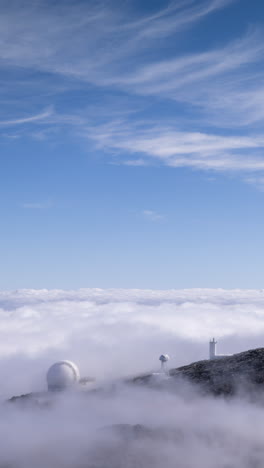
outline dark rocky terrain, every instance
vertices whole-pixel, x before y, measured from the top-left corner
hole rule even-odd
[[[133,379],[134,383],[157,385],[166,386],[182,380],[195,384],[201,390],[216,395],[233,395],[240,391],[251,392],[256,392],[261,389],[264,389],[264,348],[260,348],[229,356],[214,360],[206,360],[195,362],[191,364],[174,369],[171,369],[168,373],[168,379],[158,380],[155,374],[142,375]]]

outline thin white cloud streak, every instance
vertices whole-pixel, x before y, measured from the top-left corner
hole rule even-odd
[[[264,47],[260,37],[256,34],[252,34],[225,47],[207,52],[192,54],[154,63],[140,68],[133,74],[127,75],[120,77],[118,83],[122,85],[138,85],[137,91],[147,94],[168,92],[186,87],[186,85],[205,80],[214,76],[219,76],[234,71],[238,71],[244,65],[250,65],[261,60],[264,54]]]
[[[158,61],[142,66],[128,74],[124,73],[109,80],[111,84],[141,95],[160,96],[193,106],[194,120],[196,111],[201,119],[207,123],[225,127],[253,124],[263,119],[262,99],[263,93],[263,75],[262,66],[264,53],[263,40],[262,36],[256,32],[247,35],[241,39],[230,43],[220,49],[214,49],[207,52],[198,53],[175,57],[165,61]]]
[[[129,166],[139,167],[146,166],[147,166],[147,162],[143,159],[130,159],[132,160],[127,160],[122,162],[122,164]]]
[[[52,208],[54,205],[52,201],[47,201],[45,202],[26,202],[21,204],[20,206],[25,209],[32,209],[41,210],[45,209]]]
[[[0,125],[15,126],[33,122],[45,127],[44,132],[28,132],[34,138],[43,138],[55,132],[61,127],[72,127],[73,133],[80,137],[93,142],[97,150],[103,150],[107,153],[115,152],[114,164],[124,164],[130,166],[146,166],[158,162],[171,167],[188,167],[201,170],[210,170],[226,172],[242,171],[247,172],[260,172],[264,170],[264,159],[263,155],[264,143],[263,137],[258,134],[246,136],[234,135],[228,136],[192,131],[179,131],[175,124],[162,127],[157,123],[149,121],[139,121],[135,124],[122,120],[114,121],[104,124],[98,123],[94,125],[92,118],[88,119],[80,115],[61,115],[54,111],[33,116],[27,119],[16,119],[12,121],[0,122]],[[16,137],[22,136],[18,133]]]
[[[235,78],[226,79],[220,86],[209,81],[201,92],[199,96],[192,96],[197,107],[206,103],[204,110],[200,117],[200,122],[208,122],[209,119],[212,125],[227,128],[248,127],[249,130],[254,127],[260,130],[264,117],[264,109],[262,104],[264,96],[264,89],[262,84],[263,78],[261,73],[253,73],[252,77],[247,80],[247,78],[242,79],[240,84]],[[191,92],[189,97],[191,100]]]
[[[258,190],[263,191],[264,191],[264,177],[262,176],[255,176],[251,177],[247,177],[243,180],[247,183],[257,188]]]
[[[198,169],[228,171],[260,171],[264,170],[264,160],[263,156],[264,140],[262,136],[226,136],[195,132],[181,132],[169,127],[161,128],[160,126],[145,122],[138,123],[137,125],[129,125],[129,123],[119,121],[104,125],[91,128],[86,132],[87,137],[95,141],[98,149],[117,150],[121,153],[141,154],[146,158],[162,162],[164,164],[173,167],[190,167]]]
[[[154,222],[158,222],[164,219],[164,216],[160,214],[155,211],[151,210],[143,210],[142,214],[146,219],[151,221]]]
[[[42,137],[49,131],[49,126],[63,126],[72,127],[80,137],[94,141],[97,148],[109,151],[115,150],[133,155],[142,154],[146,158],[123,159],[119,157],[118,162],[130,166],[146,166],[155,160],[172,167],[190,167],[205,170],[234,171],[264,171],[264,160],[262,154],[264,146],[264,138],[258,135],[246,136],[235,135],[231,136],[225,136],[199,132],[179,131],[171,126],[163,127],[152,122],[139,121],[136,125],[122,120],[115,121],[104,124],[93,125],[92,118],[88,119],[80,115],[61,115],[52,110],[23,119],[16,119],[8,121],[0,122],[0,126],[13,126],[34,123],[47,127]]]
[[[44,112],[39,114],[28,117],[18,119],[14,119],[10,120],[0,121],[0,126],[13,126],[20,125],[42,121],[46,121],[46,119],[50,118],[53,112],[52,110],[48,110]]]
[[[151,38],[155,40],[160,37],[167,37],[176,31],[180,31],[216,11],[223,8],[236,1],[237,0],[212,0],[202,1],[197,4],[192,0],[171,2],[167,8],[165,8],[158,13],[135,23],[124,25],[127,31],[132,28],[138,30],[138,35],[134,38],[137,41],[145,40]]]

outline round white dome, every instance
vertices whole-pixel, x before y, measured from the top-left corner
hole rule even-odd
[[[79,382],[80,379],[80,375],[78,367],[74,363],[70,361],[65,360],[57,362],[50,367],[47,373],[47,379],[48,389],[52,391],[55,390],[62,390],[71,387]]]

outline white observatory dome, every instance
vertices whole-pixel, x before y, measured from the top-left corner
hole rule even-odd
[[[168,354],[163,355],[163,353],[159,358],[159,360],[163,363],[168,362],[169,358],[170,359]]]
[[[49,369],[47,373],[47,382],[49,391],[62,390],[73,386],[77,384],[80,379],[80,375],[78,367],[71,361],[64,360],[54,363]]]

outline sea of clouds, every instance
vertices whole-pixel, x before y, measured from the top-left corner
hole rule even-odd
[[[234,353],[264,345],[264,292],[260,290],[171,290],[167,291],[82,289],[77,291],[47,290],[23,290],[0,293],[0,393],[2,401],[0,413],[0,467],[108,467],[158,467],[203,468],[260,467],[264,465],[264,409],[261,397],[256,402],[239,398],[228,400],[199,396],[191,386],[173,391],[128,387],[121,382],[124,378],[159,369],[158,357],[162,352],[171,355],[170,366],[175,367],[208,357],[208,340],[214,336],[219,340],[219,353]],[[109,388],[113,382],[118,382],[114,391],[95,392],[88,396],[84,392],[59,395],[52,398],[52,404],[42,408],[4,403],[7,398],[24,393],[46,391],[45,372],[53,362],[62,359],[71,359],[78,365],[82,376],[95,377],[99,388]],[[112,427],[117,424],[142,425],[145,429],[133,436],[123,428],[117,431]]]

